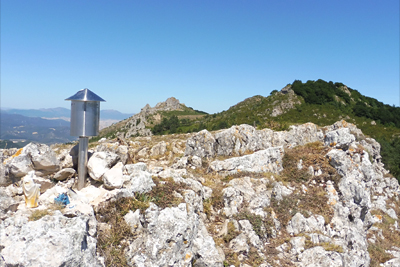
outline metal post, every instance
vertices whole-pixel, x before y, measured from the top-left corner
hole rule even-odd
[[[79,139],[79,144],[78,165],[78,178],[77,189],[80,190],[84,187],[87,174],[87,169],[88,149],[88,137],[84,137],[80,136]]]

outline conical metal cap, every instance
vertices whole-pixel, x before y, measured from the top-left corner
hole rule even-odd
[[[79,91],[74,95],[64,100],[84,101],[104,101],[104,102],[106,101],[88,89],[86,88]]]

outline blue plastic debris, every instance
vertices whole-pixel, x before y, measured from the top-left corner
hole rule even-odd
[[[59,196],[54,199],[55,203],[60,205],[65,206],[69,204],[70,202],[67,194],[65,193],[61,193],[63,194],[59,194]]]

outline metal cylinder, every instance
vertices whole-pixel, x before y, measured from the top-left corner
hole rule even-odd
[[[87,174],[87,170],[88,150],[88,142],[89,138],[87,137],[81,137],[83,136],[79,137],[79,143],[78,164],[78,176],[77,189],[80,190],[84,187]]]
[[[71,101],[71,126],[70,130],[71,136],[97,136],[99,132],[100,103],[95,101]]]

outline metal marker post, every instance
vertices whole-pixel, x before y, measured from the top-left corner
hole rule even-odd
[[[77,189],[80,190],[84,187],[85,182],[87,174],[87,170],[88,150],[88,137],[81,137],[83,136],[79,137],[79,143],[78,164],[78,178]]]
[[[86,88],[79,91],[74,95],[66,99],[71,101],[71,136],[79,136],[78,165],[78,176],[77,189],[80,190],[84,187],[87,174],[88,148],[88,136],[97,136],[99,132],[100,105],[100,101],[106,101]]]

